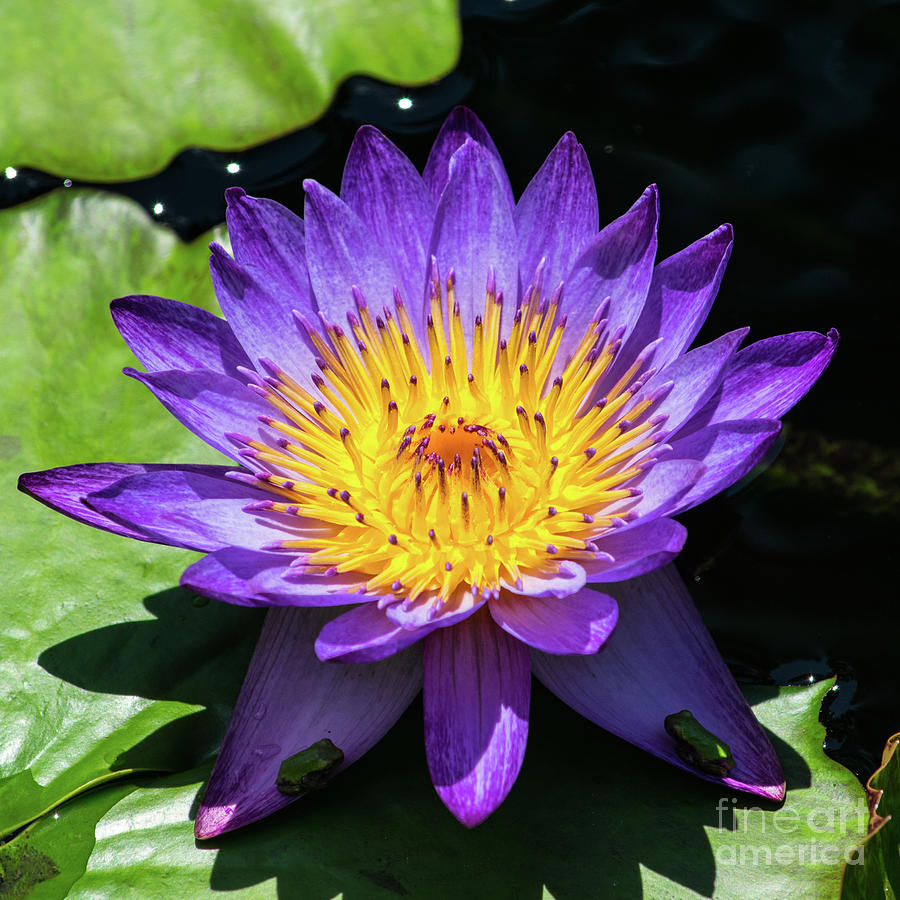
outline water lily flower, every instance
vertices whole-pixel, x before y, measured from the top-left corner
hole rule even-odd
[[[227,219],[233,254],[213,243],[210,270],[224,319],[177,301],[137,295],[113,301],[112,318],[146,371],[130,370],[184,426],[231,459],[229,466],[88,464],[23,475],[19,486],[43,502],[94,527],[207,554],[185,570],[181,584],[202,595],[233,604],[271,607],[195,823],[201,839],[255,821],[292,801],[275,787],[281,761],[328,737],[350,765],[379,740],[423,688],[426,756],[437,794],[458,820],[473,827],[495,811],[514,784],[526,749],[532,673],[569,705],[607,730],[700,777],[772,799],[783,797],[784,779],[777,758],[719,655],[670,562],[682,547],[686,529],[672,518],[739,480],[758,462],[779,431],[779,418],[813,385],[834,352],[837,332],[788,334],[740,348],[747,328],[689,350],[714,300],[733,242],[727,224],[656,265],[658,202],[652,185],[626,213],[599,231],[597,195],[585,151],[571,133],[563,136],[517,202],[493,141],[472,112],[458,108],[443,125],[422,175],[377,129],[363,126],[350,149],[339,196],[308,180],[303,221],[276,203],[229,189]],[[665,718],[684,709],[730,748],[736,765],[722,777],[691,761],[665,730]]]

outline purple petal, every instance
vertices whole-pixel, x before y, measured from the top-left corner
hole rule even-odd
[[[250,606],[334,606],[351,604],[376,598],[358,593],[358,579],[344,574],[327,578],[304,575],[289,565],[294,557],[282,553],[264,552],[229,546],[206,556],[188,567],[181,577],[181,585],[201,595],[225,602]]]
[[[688,426],[691,430],[702,425],[736,419],[751,418],[778,419],[801,399],[824,371],[837,347],[839,335],[833,328],[826,336],[815,332],[801,332],[777,336],[752,344],[738,353],[726,372],[721,389]]]
[[[123,479],[133,475],[179,471],[223,477],[226,467],[151,464],[97,463],[67,466],[44,471],[21,474],[18,483],[18,488],[52,509],[56,510],[76,520],[100,529],[139,540],[148,541],[155,540],[138,529],[124,523],[110,519],[84,503],[88,495],[105,490]]]
[[[209,369],[236,378],[238,366],[250,366],[251,362],[237,340],[228,323],[203,309],[176,301],[152,296],[134,295],[113,300],[110,307],[116,327],[142,365],[149,371],[176,369]]]
[[[306,180],[303,185],[306,192],[305,206],[307,233],[307,252],[310,276],[318,307],[327,320],[336,324],[343,324],[347,313],[355,309],[352,287],[358,287],[366,301],[377,311],[393,302],[393,287],[402,283],[392,258],[382,247],[368,223],[363,221],[347,204],[315,181]],[[416,321],[423,297],[421,291],[417,297],[405,298],[411,305],[410,314]]]
[[[468,139],[484,148],[488,155],[492,169],[510,209],[514,207],[513,192],[499,153],[493,141],[484,126],[472,111],[464,107],[456,107],[445,121],[430,152],[423,174],[423,179],[430,191],[433,201],[437,205],[450,179],[451,158]]]
[[[523,597],[501,592],[500,597],[489,602],[490,613],[497,624],[515,638],[539,650],[552,654],[593,654],[602,646],[614,629],[618,616],[617,604],[612,597],[584,587],[579,591],[563,598],[547,597]]]
[[[401,296],[417,311],[425,297],[426,277],[426,255],[435,209],[427,188],[418,172],[404,154],[380,132],[371,126],[363,126],[357,133],[350,150],[343,174],[341,198],[369,227],[384,251],[393,261],[398,273]],[[420,316],[415,316],[413,322],[417,327],[422,325]],[[426,338],[423,330],[417,336],[421,342]]]
[[[244,511],[245,506],[255,501],[270,499],[271,495],[225,477],[226,468],[211,467],[168,467],[128,476],[88,495],[84,501],[93,509],[139,532],[145,540],[209,552],[231,545],[256,548],[286,535],[259,516]]]
[[[532,278],[541,259],[545,259],[544,284],[551,291],[567,276],[584,245],[597,234],[599,221],[596,190],[587,155],[570,131],[562,137],[524,192],[515,210],[515,221],[519,251],[519,275],[523,288]]]
[[[265,817],[296,799],[278,792],[276,782],[281,761],[327,737],[345,756],[336,773],[357,760],[384,736],[418,693],[421,682],[421,661],[415,649],[375,665],[361,666],[319,662],[312,649],[315,634],[327,615],[312,610],[274,609],[269,612],[195,822],[195,835],[204,840]]]
[[[491,155],[481,146],[469,140],[452,157],[450,179],[439,201],[430,243],[430,254],[435,256],[444,277],[453,267],[456,278],[456,298],[460,306],[463,327],[471,334],[475,316],[484,310],[486,285],[489,269],[494,268],[497,290],[502,290],[505,298],[501,322],[501,335],[507,334],[515,312],[517,287],[517,254],[512,210],[493,169]]]
[[[444,627],[468,617],[484,604],[485,600],[484,596],[476,596],[470,591],[465,591],[454,599],[444,604],[436,611],[433,597],[423,594],[405,610],[403,603],[394,603],[385,610],[388,618],[394,623],[405,629],[419,629],[427,626]]]
[[[564,560],[559,564],[558,572],[538,575],[528,574],[520,576],[520,584],[511,583],[501,580],[502,585],[510,594],[538,597],[546,596],[560,598],[566,597],[579,591],[584,587],[586,579],[584,570],[580,565],[570,561]]]
[[[321,660],[339,660],[343,662],[372,662],[386,658],[420,640],[434,630],[434,626],[407,630],[393,622],[373,603],[354,608],[325,624],[315,642],[315,650]]]
[[[645,473],[628,482],[628,486],[641,490],[641,494],[637,500],[629,499],[614,502],[597,511],[598,516],[624,516],[630,512],[633,522],[622,526],[618,531],[622,532],[653,519],[671,514],[681,499],[699,479],[704,471],[703,463],[692,460],[667,458],[656,463]]]
[[[646,573],[667,564],[679,553],[687,537],[687,530],[679,523],[669,518],[660,518],[622,531],[614,530],[596,540],[599,550],[613,556],[613,561],[582,562],[587,575],[587,580],[592,583],[601,583],[623,581]]]
[[[291,282],[254,265],[241,265],[231,258],[223,248],[213,242],[211,248],[210,269],[214,288],[222,310],[239,341],[254,363],[261,358],[270,358],[306,387],[310,385],[309,374],[315,370],[314,353],[299,331],[293,313],[295,309],[308,318],[314,313],[308,287],[304,295]],[[297,250],[302,256],[302,246]]]
[[[732,249],[733,235],[731,226],[726,224],[655,266],[647,299],[630,339],[619,360],[629,365],[645,346],[661,336],[665,341],[654,355],[654,364],[661,367],[674,359],[693,341],[705,320],[717,293]]]
[[[287,283],[304,305],[293,304],[296,308],[312,312],[311,295],[305,255],[305,230],[303,221],[287,208],[270,199],[249,197],[240,187],[226,189],[227,210],[226,215],[229,237],[236,262],[242,266],[251,266],[267,273],[268,280],[275,279]]]
[[[602,727],[661,758],[704,779],[777,800],[784,796],[784,777],[775,753],[714,645],[681,580],[670,566],[629,581],[607,586],[619,602],[621,613],[617,628],[601,651],[593,656],[550,656],[536,651],[531,654],[536,676],[569,706]],[[730,746],[736,765],[727,778],[718,779],[682,762],[664,726],[664,717],[687,708],[702,725]]]
[[[781,427],[780,422],[762,419],[718,423],[699,430],[686,437],[672,441],[672,456],[702,460],[707,469],[699,480],[679,501],[675,512],[680,513],[695,506],[733,484],[746,475],[762,458],[777,436]]]
[[[280,418],[275,409],[243,383],[232,378],[209,370],[142,372],[127,367],[124,372],[147,386],[173,416],[187,428],[211,446],[240,463],[246,462],[234,444],[224,436],[230,432],[244,433],[269,444],[273,439],[272,435],[259,423],[259,415]]]
[[[657,243],[658,199],[656,186],[651,184],[628,212],[605,227],[586,247],[575,262],[566,279],[563,308],[570,318],[557,356],[563,366],[581,339],[595,310],[607,298],[611,299],[608,315],[610,333],[622,328],[626,338],[639,318],[651,283]]]
[[[665,429],[670,434],[676,432],[697,410],[701,409],[721,384],[728,366],[734,358],[736,350],[750,329],[742,328],[726,334],[707,344],[696,348],[680,356],[649,379],[637,398],[645,397],[669,382],[673,385],[664,398],[651,408],[652,416],[666,415]]]
[[[485,611],[452,628],[440,629],[429,635],[424,645],[424,705],[426,754],[433,783],[442,801],[460,822],[471,828],[486,819],[509,793],[521,767],[527,741],[530,674],[527,647],[496,627]]]

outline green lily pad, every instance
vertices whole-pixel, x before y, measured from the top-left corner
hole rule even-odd
[[[818,710],[829,683],[800,688],[748,688],[746,693],[774,741],[786,770],[789,791],[784,805],[761,804],[700,781],[653,758],[589,724],[541,688],[534,695],[529,751],[519,780],[503,806],[483,826],[467,831],[444,809],[430,785],[422,749],[421,708],[417,703],[379,745],[321,792],[311,794],[267,820],[209,842],[194,842],[191,820],[207,769],[146,781],[97,818],[98,807],[84,808],[83,829],[96,834],[89,857],[71,865],[81,873],[68,892],[70,898],[208,896],[361,900],[390,895],[436,898],[503,897],[581,900],[585,897],[652,898],[838,898],[842,863],[865,829],[866,807],[862,789],[850,773],[823,755]],[[87,797],[67,806],[70,830]],[[60,858],[58,883],[68,883],[69,864]]]
[[[867,785],[870,814],[868,834],[856,851],[860,864],[846,867],[841,900],[868,900],[877,896],[892,900],[900,896],[900,816],[900,755],[896,752],[900,744],[900,732],[889,738],[884,748],[881,767],[870,778]]]
[[[340,82],[350,74],[363,73],[394,83],[419,84],[437,79],[455,65],[461,40],[455,0],[384,0],[362,4],[355,0],[304,3],[293,0],[253,0],[224,4],[201,0],[153,0],[124,4],[116,0],[94,0],[78,4],[51,0],[41,4],[14,2],[4,13],[4,45],[0,60],[0,78],[7,100],[0,113],[0,164],[34,167],[76,179],[111,182],[140,177],[163,168],[176,152],[189,146],[236,150],[284,134],[314,120],[325,110]]]
[[[205,273],[206,241],[183,245],[130,202],[101,194],[58,194],[0,213],[0,267],[5,285],[0,321],[4,399],[0,422],[0,487],[4,521],[0,576],[5,585],[0,650],[0,837],[86,787],[133,770],[175,770],[191,766],[215,751],[250,653],[259,618],[254,612],[215,604],[196,607],[186,593],[172,587],[192,554],[132,541],[88,528],[44,507],[15,489],[19,473],[90,460],[215,462],[217,456],[170,417],[141,385],[119,373],[135,361],[114,327],[107,308],[110,298],[137,291],[174,296],[213,308],[215,302]]]

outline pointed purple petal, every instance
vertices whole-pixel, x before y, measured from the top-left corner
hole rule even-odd
[[[489,601],[490,612],[495,622],[510,635],[534,648],[550,654],[593,654],[602,646],[613,631],[618,617],[618,608],[614,598],[588,588],[584,588],[564,598],[516,596],[503,591],[498,599]]]
[[[670,381],[673,385],[664,398],[652,407],[652,416],[666,415],[665,428],[670,435],[676,431],[715,394],[735,356],[735,352],[747,333],[748,328],[742,328],[724,335],[709,343],[693,349],[677,358],[654,376],[646,383],[639,396],[647,396]]]
[[[745,418],[778,419],[801,399],[817,380],[827,366],[838,344],[839,335],[833,328],[826,336],[815,332],[801,332],[782,335],[763,340],[749,346],[738,353],[725,373],[721,389],[688,426],[691,430],[702,425]]]
[[[284,536],[260,515],[245,512],[243,508],[250,503],[271,498],[265,492],[224,477],[225,469],[217,467],[197,467],[200,471],[184,468],[164,467],[159,469],[129,476],[87,496],[84,501],[94,510],[134,529],[151,541],[208,552],[232,545],[256,548]]]
[[[293,310],[297,310],[309,318],[314,313],[308,290],[303,295],[288,281],[254,265],[239,265],[218,244],[211,244],[210,270],[214,287],[220,306],[234,333],[253,362],[264,357],[275,361],[292,376],[306,386],[310,384],[309,374],[315,370],[314,354],[298,330]]]
[[[444,627],[470,616],[486,602],[482,595],[475,596],[471,591],[465,591],[435,612],[435,601],[431,596],[423,595],[406,610],[401,602],[389,606],[385,611],[387,618],[404,629],[418,629],[429,626]]]
[[[774,751],[714,645],[681,580],[670,566],[630,581],[607,586],[619,601],[621,613],[617,628],[600,652],[592,656],[553,657],[536,651],[531,654],[535,675],[551,690],[576,711],[602,727],[661,758],[704,779],[777,800],[784,796],[784,776]],[[682,762],[664,726],[664,717],[687,708],[702,725],[730,746],[736,765],[727,778],[718,779]]]
[[[665,341],[654,355],[654,364],[661,367],[674,359],[691,344],[704,322],[715,298],[731,253],[733,238],[732,228],[727,223],[676,254],[665,259],[655,267],[647,299],[630,339],[619,360],[629,365],[645,346],[661,336]]]
[[[260,424],[258,417],[262,415],[280,418],[276,410],[264,400],[236,379],[209,370],[167,371],[144,373],[127,367],[124,372],[149,388],[171,414],[188,429],[214,448],[239,463],[245,462],[235,445],[225,437],[225,433],[234,432],[246,434],[269,444],[273,439],[271,433]]]
[[[325,624],[315,642],[315,650],[320,660],[339,660],[343,662],[373,662],[388,657],[418,641],[434,630],[433,626],[410,629],[405,629],[393,622],[374,604],[368,604],[350,610]]]
[[[125,478],[138,474],[168,472],[172,470],[223,477],[227,467],[180,465],[152,464],[97,463],[67,466],[44,471],[21,474],[17,488],[47,506],[76,520],[100,529],[139,540],[148,541],[155,540],[138,529],[119,521],[109,519],[97,510],[86,505],[85,499],[88,495],[103,491]]]
[[[546,596],[560,598],[566,597],[579,591],[584,587],[586,579],[585,572],[581,565],[564,559],[560,564],[557,572],[544,575],[533,575],[525,574],[520,577],[520,584],[509,583],[501,579],[501,585],[511,594],[538,597]]]
[[[331,323],[344,324],[346,313],[355,309],[352,288],[357,286],[365,300],[375,311],[393,303],[393,287],[402,283],[391,257],[381,246],[368,222],[364,222],[346,203],[315,181],[308,180],[304,182],[307,237],[307,252],[310,277],[319,310]],[[416,319],[423,297],[408,298],[411,315]]]
[[[346,605],[377,598],[358,594],[358,578],[342,575],[326,578],[299,574],[290,564],[294,557],[282,553],[264,552],[229,546],[206,556],[188,567],[181,577],[181,585],[203,596],[222,601],[246,606],[329,606]]]
[[[425,297],[427,262],[426,257],[435,209],[429,193],[421,177],[406,156],[380,132],[371,126],[363,126],[357,133],[349,153],[343,175],[341,198],[368,226],[386,254],[392,259],[398,272],[401,295],[413,310],[418,310]],[[418,328],[423,323],[417,314],[412,321]],[[417,336],[421,342],[426,337],[423,329]]]
[[[666,458],[657,463],[646,473],[628,482],[628,486],[640,489],[641,495],[636,499],[627,499],[614,502],[597,511],[599,515],[623,516],[630,511],[635,517],[632,524],[627,524],[616,530],[621,533],[653,519],[671,514],[681,499],[700,478],[704,470],[703,464],[693,460]]]
[[[149,371],[176,369],[208,369],[238,378],[237,367],[252,364],[230,328],[228,323],[203,309],[173,300],[151,296],[135,295],[112,300],[110,308],[116,327],[142,365]]]
[[[781,426],[780,422],[762,419],[718,423],[699,430],[686,437],[672,441],[672,456],[702,460],[707,469],[696,484],[679,501],[675,512],[680,513],[695,506],[733,484],[748,473],[760,461],[779,433]]]
[[[651,185],[625,214],[605,227],[582,251],[565,280],[563,310],[570,318],[557,356],[563,366],[581,339],[595,310],[607,298],[611,299],[608,315],[610,333],[622,327],[626,339],[640,316],[651,283],[657,243],[658,199],[656,185]]]
[[[550,292],[566,277],[586,243],[597,234],[599,223],[596,189],[586,153],[570,131],[563,136],[525,190],[515,210],[515,221],[519,251],[519,275],[523,288],[531,280],[541,259],[545,259],[544,285]]]
[[[453,815],[467,827],[473,827],[488,817],[509,793],[521,768],[527,740],[530,693],[530,673],[527,647],[498,628],[484,611],[453,627],[436,631],[424,642],[424,706],[426,755],[435,790]]]
[[[226,215],[229,237],[236,262],[242,266],[251,266],[267,273],[270,279],[276,279],[289,285],[304,307],[294,303],[295,308],[312,311],[310,303],[311,290],[309,284],[305,251],[305,230],[303,221],[286,207],[270,199],[249,197],[240,187],[226,189],[227,210]]]
[[[472,111],[464,107],[456,107],[445,121],[430,152],[423,174],[423,179],[430,191],[434,203],[438,204],[442,194],[449,181],[451,160],[456,152],[468,139],[484,148],[488,155],[492,169],[510,209],[514,207],[513,192],[499,153],[493,141],[484,126]]]
[[[669,518],[660,518],[623,531],[614,530],[595,540],[599,550],[614,556],[614,561],[582,562],[589,583],[600,583],[622,581],[641,575],[667,564],[680,552],[687,536],[687,530],[679,523]]]
[[[310,610],[276,609],[269,611],[234,712],[196,817],[195,834],[200,839],[210,838],[265,817],[297,799],[278,792],[276,782],[281,761],[326,737],[345,754],[337,773],[358,759],[384,736],[416,696],[421,686],[421,656],[413,649],[376,665],[358,666],[319,662],[313,651],[314,635],[328,615]]]
[[[489,270],[493,267],[498,291],[502,291],[505,298],[501,322],[501,335],[507,334],[515,312],[517,288],[517,252],[512,211],[492,168],[491,157],[482,146],[469,141],[453,155],[450,179],[438,205],[430,245],[430,254],[436,256],[441,272],[445,276],[453,267],[456,278],[456,298],[460,306],[462,323],[468,334],[472,330],[475,316],[484,312],[485,288]]]

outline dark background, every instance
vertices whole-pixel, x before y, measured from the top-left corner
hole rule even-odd
[[[885,739],[900,728],[895,660],[900,612],[894,569],[899,560],[900,480],[894,343],[898,325],[895,267],[900,191],[896,168],[900,147],[895,119],[900,90],[900,4],[885,2],[653,2],[577,3],[564,0],[462,0],[464,43],[459,67],[436,84],[408,90],[357,76],[343,85],[324,119],[283,138],[237,154],[186,149],[161,173],[140,181],[101,187],[136,198],[152,216],[190,240],[224,218],[223,190],[233,183],[302,212],[301,179],[311,176],[335,190],[354,130],[365,121],[379,126],[421,167],[442,119],[457,102],[471,106],[488,125],[519,195],[563,131],[573,130],[589,152],[600,196],[601,223],[619,216],[652,181],[661,191],[660,255],[669,255],[727,220],[735,227],[736,245],[720,294],[700,341],[749,323],[753,340],[788,331],[840,329],[843,342],[829,371],[787,419],[779,454],[736,489],[684,517],[691,536],[678,564],[738,680],[772,684],[803,683],[837,674],[838,685],[823,709],[829,753],[864,779],[877,766]],[[0,179],[0,206],[12,205],[72,184],[64,178],[22,169],[14,180]],[[396,102],[403,96],[413,101],[405,111]]]

